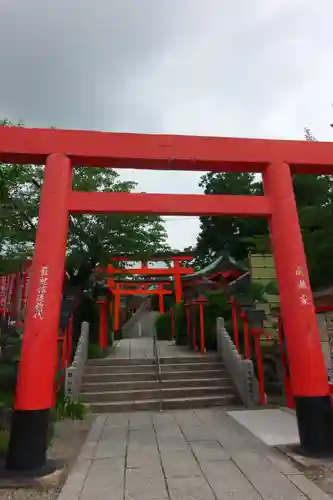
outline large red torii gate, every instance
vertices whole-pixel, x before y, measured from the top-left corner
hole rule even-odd
[[[7,465],[9,469],[33,469],[45,464],[49,415],[52,402],[57,355],[57,335],[68,226],[68,213],[147,213],[165,215],[229,215],[266,217],[269,223],[280,295],[281,309],[288,352],[301,446],[306,453],[321,453],[333,450],[332,416],[327,375],[322,354],[292,183],[291,173],[333,174],[333,144],[317,142],[151,135],[122,134],[78,131],[47,130],[1,127],[0,132],[0,162],[45,164],[44,180],[41,196],[38,227],[22,349]],[[72,188],[72,167],[81,165],[120,168],[230,172],[258,172],[263,174],[265,196],[195,195],[100,193],[74,192]]]

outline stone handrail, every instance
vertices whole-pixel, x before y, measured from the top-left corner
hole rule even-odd
[[[250,408],[259,404],[259,388],[258,381],[255,375],[252,360],[245,360],[239,353],[229,334],[225,328],[223,318],[217,318],[217,349],[236,386],[245,407]]]
[[[67,370],[66,376],[65,393],[71,400],[76,400],[79,394],[81,389],[85,365],[88,357],[89,335],[89,325],[87,322],[83,322],[81,326],[81,332],[80,337],[78,341],[75,353],[72,364],[70,366]]]

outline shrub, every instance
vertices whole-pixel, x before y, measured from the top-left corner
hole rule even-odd
[[[102,348],[98,345],[100,344],[92,344],[90,343],[88,347],[88,358],[92,359],[105,358],[109,353],[109,349],[100,349]]]
[[[183,300],[174,309],[175,331],[175,339],[177,345],[187,345],[188,343],[187,325],[186,314],[186,310]]]
[[[216,321],[218,317],[223,317],[227,322],[231,317],[231,307],[228,302],[227,298],[222,292],[208,292],[205,297],[207,301],[203,306],[204,312],[205,346],[207,350],[216,350]],[[183,301],[175,307],[175,337],[177,345],[186,345],[188,342],[186,308]],[[193,307],[192,305],[191,310],[191,325],[195,324],[196,332],[196,343],[199,348],[200,344],[200,321],[199,306]],[[193,347],[193,343],[192,328],[191,326],[190,347]]]
[[[59,392],[57,396],[55,411],[55,415],[58,420],[62,420],[66,418],[70,418],[73,420],[83,420],[88,412],[88,407],[78,399],[76,401],[72,401],[69,397],[65,397],[63,393]]]
[[[171,340],[172,336],[172,325],[171,312],[168,312],[164,314],[159,316],[156,321],[155,324],[157,340]]]

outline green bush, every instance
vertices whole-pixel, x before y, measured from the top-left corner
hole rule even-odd
[[[164,314],[159,316],[155,324],[157,341],[158,340],[171,340],[172,338],[172,325],[171,312],[168,312]]]
[[[175,340],[177,345],[187,345],[188,343],[187,325],[186,314],[186,309],[183,301],[182,300],[174,309],[175,332]]]
[[[110,352],[109,349],[100,349],[102,348],[98,345],[100,344],[89,344],[88,349],[88,358],[93,359],[105,358],[109,353]]]
[[[84,420],[88,410],[87,406],[78,399],[76,401],[72,401],[69,397],[65,397],[63,393],[59,392],[57,396],[55,411],[55,415],[56,419],[60,420],[64,420],[65,418],[69,418],[73,420]]]
[[[207,301],[203,306],[204,314],[205,346],[207,350],[216,350],[217,345],[216,334],[216,322],[218,317],[223,317],[229,334],[233,337],[233,328],[231,306],[226,295],[219,291],[214,291],[206,293],[205,297]],[[186,312],[186,308],[183,301],[174,307],[175,339],[177,345],[188,345],[188,339]],[[156,324],[157,340],[171,339],[171,312],[169,311],[157,319]],[[200,320],[199,305],[195,306],[191,306],[191,325],[194,323],[196,328],[196,342],[198,349],[200,345]],[[243,344],[243,332],[241,319],[239,321],[239,336],[241,347]],[[193,348],[192,326],[191,327],[190,347]]]
[[[203,306],[204,312],[205,346],[207,350],[216,350],[216,321],[218,317],[223,317],[227,323],[231,318],[231,307],[226,296],[222,292],[208,292],[205,297],[207,301]],[[188,344],[187,322],[186,315],[186,308],[183,301],[175,307],[175,337],[177,345],[184,345]],[[191,306],[191,324],[192,326],[194,322],[196,330],[196,342],[198,349],[200,345],[200,320],[199,305],[197,306]],[[193,348],[193,342],[192,327],[191,325],[190,348]]]

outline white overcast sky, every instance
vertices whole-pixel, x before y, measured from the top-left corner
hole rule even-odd
[[[23,119],[28,126],[102,130],[111,131],[299,139],[303,137],[303,126],[308,126],[319,140],[331,140],[333,132],[329,125],[333,120],[333,39],[332,34],[333,0],[180,0],[0,0],[0,117],[16,120]],[[138,191],[168,193],[197,193],[200,174],[180,172],[123,171],[122,176],[139,181]],[[170,245],[179,249],[195,243],[199,225],[197,219],[171,218],[167,224]]]

